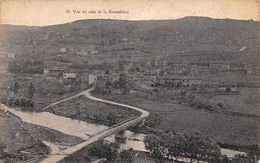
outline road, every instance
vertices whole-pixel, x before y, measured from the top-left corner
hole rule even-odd
[[[86,146],[99,140],[103,138],[113,134],[119,131],[138,123],[144,120],[149,114],[150,113],[140,108],[128,105],[115,102],[102,99],[95,97],[94,97],[89,93],[95,88],[91,88],[89,89],[81,92],[76,95],[70,97],[63,100],[61,100],[50,105],[48,106],[52,106],[57,104],[68,100],[79,96],[84,95],[88,98],[92,100],[101,102],[114,105],[121,106],[127,108],[133,109],[141,113],[138,117],[135,117],[120,123],[94,135],[88,139],[88,140],[76,145],[70,147],[60,152],[56,155],[52,155],[42,161],[42,163],[53,163],[61,160],[67,156],[72,154]]]

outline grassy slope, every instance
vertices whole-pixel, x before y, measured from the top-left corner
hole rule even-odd
[[[207,137],[217,142],[230,144],[241,145],[249,145],[258,144],[259,131],[255,129],[259,127],[258,126],[259,118],[249,118],[234,116],[227,115],[200,110],[190,108],[182,105],[176,104],[170,102],[161,101],[160,99],[156,100],[150,100],[140,97],[130,95],[124,96],[123,95],[117,96],[113,96],[109,95],[105,96],[99,95],[104,98],[125,103],[142,108],[148,110],[152,114],[158,114],[161,118],[161,122],[155,128],[159,129],[168,130],[173,130],[176,132],[185,133],[198,132]]]
[[[1,30],[5,32],[5,41],[2,46],[9,52],[22,56],[35,56],[45,58],[51,57],[58,52],[59,48],[65,47],[70,48],[79,49],[91,46],[101,51],[101,53],[88,58],[95,58],[91,61],[96,61],[101,58],[105,61],[111,61],[124,58],[129,55],[132,60],[146,59],[162,57],[165,58],[168,54],[168,59],[179,61],[186,59],[198,60],[220,59],[227,58],[231,61],[258,63],[257,50],[257,46],[259,43],[259,39],[256,34],[259,28],[259,22],[224,19],[214,19],[202,17],[185,17],[185,18],[174,20],[150,21],[131,21],[109,20],[81,20],[66,24],[44,27],[7,26],[2,26]],[[234,51],[239,49],[243,46],[247,46],[247,51],[231,55],[220,53],[215,55],[214,51]],[[180,57],[177,52],[195,52],[206,51],[205,55],[190,54]],[[121,41],[123,37],[128,37],[128,44]],[[132,48],[132,50],[119,50],[123,48]],[[32,44],[35,40],[36,44]],[[46,42],[43,41],[45,38]]]

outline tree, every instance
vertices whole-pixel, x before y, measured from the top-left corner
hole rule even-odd
[[[219,159],[221,155],[220,148],[215,144],[211,143],[209,139],[204,139],[201,135],[197,133],[194,133],[188,136],[185,136],[187,140],[186,143],[185,148],[186,146],[185,152],[186,156],[190,158],[190,162],[192,162],[193,159],[197,159],[198,163],[199,161],[200,160],[214,161],[219,161]]]
[[[90,147],[89,151],[90,155],[95,156],[99,158],[105,158],[109,161],[113,161],[117,158],[117,154],[119,147],[120,146],[116,143],[111,143],[106,140],[101,140],[99,141],[98,141]]]
[[[107,116],[107,120],[110,122],[108,122],[110,126],[116,124],[117,120],[117,113],[113,111],[110,111]]]
[[[14,89],[13,90],[15,95],[19,94],[18,93],[19,87],[19,85],[17,81],[14,83]]]
[[[151,155],[156,161],[160,161],[160,160],[162,157],[162,155],[164,151],[164,147],[162,147],[162,142],[160,138],[160,137],[157,136],[153,134],[149,134],[151,135],[148,135],[144,138],[145,148],[149,150]]]
[[[3,158],[5,154],[5,150],[6,146],[4,143],[0,142],[0,159],[2,159]]]
[[[126,81],[127,83],[126,79],[128,77],[124,74],[120,74],[118,82],[120,88],[126,88]]]
[[[176,159],[177,162],[178,158],[178,157],[183,156],[184,156],[185,151],[185,147],[186,143],[185,145],[186,140],[184,136],[180,134],[175,134],[171,131],[169,132],[161,139],[165,141],[165,146],[168,150],[169,155],[174,156]]]
[[[254,160],[253,160],[247,156],[245,155],[240,154],[236,154],[233,160],[232,159],[232,163],[254,163]]]
[[[76,112],[77,116],[80,116],[81,112],[81,103],[79,102],[77,102],[74,107],[74,109]]]
[[[28,89],[28,93],[30,100],[33,98],[35,89],[32,82],[31,84],[30,82],[30,85]]]
[[[160,140],[159,137],[153,134],[150,134],[148,135],[144,138],[145,148],[151,151],[151,150],[155,148],[159,148],[160,144]]]
[[[134,148],[129,148],[131,149],[123,150],[119,153],[119,161],[117,162],[124,163],[130,163],[134,161],[134,159],[136,152],[132,149]]]

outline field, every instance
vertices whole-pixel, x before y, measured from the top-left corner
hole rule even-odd
[[[243,113],[256,115],[260,115],[260,109],[259,111],[260,106],[260,102],[259,97],[260,89],[258,88],[241,88],[239,89],[240,93],[239,95],[230,96],[226,95],[222,95],[216,96],[210,99],[210,102],[218,103],[222,103],[224,107],[230,111]]]
[[[220,113],[203,110],[196,109],[186,106],[174,103],[170,101],[167,102],[164,100],[159,99],[155,100],[151,100],[141,97],[130,95],[98,95],[99,97],[116,101],[139,107],[149,111],[153,115],[160,118],[159,123],[153,127],[153,129],[165,131],[166,130],[172,130],[178,133],[187,133],[198,132],[204,136],[209,138],[216,142],[242,146],[245,145],[247,146],[255,144],[259,144],[258,138],[259,136],[259,131],[257,130],[258,126],[259,118],[253,118],[228,115]]]
[[[122,121],[128,118],[138,115],[139,113],[136,111],[122,107],[112,105],[94,101],[88,99],[84,96],[80,96],[75,98],[59,104],[48,109],[48,111],[52,112],[52,113],[67,117],[69,117],[75,119],[83,120],[88,122],[102,124],[110,126]]]

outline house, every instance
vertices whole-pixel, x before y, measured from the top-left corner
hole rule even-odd
[[[168,63],[168,70],[170,73],[171,74],[181,74],[187,71],[188,69],[188,64],[184,63]]]
[[[97,50],[92,50],[94,51],[90,51],[90,54],[98,54],[100,52]]]
[[[245,69],[247,74],[251,74],[255,73],[255,67],[253,65],[249,64],[247,64],[246,66],[245,64]]]
[[[49,74],[49,72],[50,72],[48,68],[44,67],[44,74]]]
[[[7,56],[8,59],[14,59],[15,58],[15,54],[13,53],[8,53]]]
[[[67,49],[66,48],[62,48],[58,51],[62,53],[66,53],[67,51]]]
[[[201,80],[199,79],[187,77],[169,77],[165,78],[160,78],[157,79],[157,83],[159,79],[159,83],[160,85],[169,86],[197,86],[201,84]]]
[[[246,73],[246,68],[244,64],[236,63],[232,63],[231,62],[229,71],[234,72],[239,72]]]
[[[230,64],[224,61],[225,60],[221,60],[219,61],[211,61],[209,62],[209,66],[210,70],[217,71],[226,71],[230,69]]]
[[[97,82],[97,75],[95,74],[89,74],[89,78],[88,83],[89,85],[93,84]]]
[[[230,69],[237,70],[246,68],[245,67],[245,65],[244,64],[236,63],[231,63],[230,65]]]
[[[76,72],[63,72],[63,79],[76,79],[77,75]]]
[[[64,69],[49,69],[45,71],[49,72],[47,74],[54,77],[58,77],[61,76],[64,71]]]
[[[207,63],[197,63],[195,64],[199,67],[198,68],[199,73],[208,72],[209,70],[209,64]]]
[[[214,93],[216,94],[223,95],[234,95],[239,94],[239,91],[236,85],[232,84],[219,84]]]

